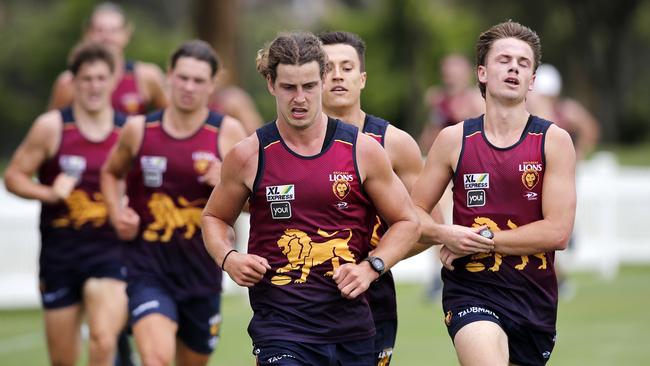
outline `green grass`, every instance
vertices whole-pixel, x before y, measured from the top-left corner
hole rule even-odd
[[[650,291],[650,266],[640,267],[625,267],[614,281],[606,281],[594,274],[575,274],[570,277],[577,288],[576,296],[570,301],[560,301],[558,328],[558,343],[548,365],[647,365],[650,352]],[[440,305],[425,301],[423,286],[418,285],[399,285],[398,294],[400,319],[397,343],[392,364],[397,366],[440,365],[457,365],[456,357],[442,320],[443,315]],[[18,310],[14,311],[0,311],[0,357],[2,366],[47,364],[40,310]],[[221,341],[210,365],[244,366],[255,364],[251,353],[251,343],[246,332],[247,323],[251,314],[247,299],[235,296],[224,297],[223,309],[224,320]]]

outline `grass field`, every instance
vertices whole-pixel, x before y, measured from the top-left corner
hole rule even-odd
[[[650,280],[650,266],[642,267],[624,267],[614,281],[606,281],[593,274],[575,274],[571,277],[577,289],[575,297],[569,301],[561,301],[558,322],[558,343],[548,365],[648,365],[650,361]],[[440,305],[426,301],[423,288],[419,285],[399,285],[398,290],[400,320],[398,338],[392,365],[400,366],[437,365],[457,365],[454,351],[442,322],[442,311]],[[6,366],[21,365],[47,365],[40,310],[23,310],[18,311],[0,311],[0,365]],[[210,365],[244,366],[254,364],[246,328],[250,314],[249,306],[245,298],[234,296],[224,298],[222,339]]]

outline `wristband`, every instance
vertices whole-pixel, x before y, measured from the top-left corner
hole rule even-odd
[[[224,270],[224,267],[226,260],[230,254],[234,252],[239,252],[235,249],[231,249],[224,257],[223,261],[222,262],[221,269]]]

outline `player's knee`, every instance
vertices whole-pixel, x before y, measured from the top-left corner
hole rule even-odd
[[[50,359],[51,363],[52,366],[74,366],[76,362],[75,362],[74,358],[70,355],[65,355],[61,354],[63,355],[50,355]]]
[[[147,351],[141,352],[141,358],[143,366],[162,366],[171,365],[173,356],[173,352],[166,352],[166,350],[158,349],[153,349]]]
[[[117,336],[111,332],[105,331],[98,331],[94,330],[96,331],[91,331],[90,336],[91,350],[98,354],[105,355],[114,353],[117,345]]]

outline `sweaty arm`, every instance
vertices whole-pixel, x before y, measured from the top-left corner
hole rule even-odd
[[[416,207],[420,221],[422,234],[418,245],[414,250],[422,250],[431,245],[443,244],[459,256],[482,252],[490,252],[493,248],[493,241],[478,234],[484,227],[476,228],[465,227],[458,225],[446,225],[435,221],[431,216],[431,211],[440,199],[453,175],[453,170],[459,158],[463,135],[463,122],[442,130],[429,152],[423,169],[412,190],[411,197]]]
[[[494,232],[495,252],[511,255],[531,255],[548,251],[565,249],[573,228],[576,205],[575,172],[576,157],[574,148],[569,134],[553,124],[547,131],[545,146],[545,153],[546,161],[542,194],[542,211],[543,219],[519,227],[512,230]]]
[[[406,188],[410,193],[422,169],[423,165],[423,161],[417,144],[413,138],[405,132],[390,125],[386,131],[385,144],[385,149],[389,157],[393,170],[397,175]]]
[[[364,189],[377,209],[379,214],[387,221],[389,227],[378,243],[377,248],[373,251],[373,255],[382,259],[385,266],[385,271],[389,269],[406,255],[419,236],[419,227],[417,215],[409,198],[406,189],[392,169],[387,156],[379,145],[372,138],[359,133],[357,140],[357,159]],[[364,292],[374,280],[378,278],[379,274],[373,270],[367,261],[363,261],[358,264],[349,263],[342,266],[335,272],[333,278],[337,283],[339,289],[344,297],[354,298]]]
[[[62,123],[59,111],[51,111],[41,116],[36,120],[23,141],[14,153],[5,172],[4,180],[7,190],[23,198],[39,200],[44,203],[53,204],[65,199],[76,185],[76,179],[63,173],[57,176],[52,186],[45,185],[33,180],[32,177],[46,160],[53,157],[60,142]]]
[[[136,65],[136,71],[137,75],[141,80],[142,85],[146,88],[147,94],[150,100],[149,101],[150,106],[156,109],[161,109],[167,107],[168,103],[168,99],[164,85],[164,74],[157,65],[150,63],[138,62]]]
[[[246,133],[240,122],[232,117],[225,115],[222,121],[218,139],[219,155],[222,157],[227,155],[231,151],[234,146],[246,137]],[[207,171],[200,179],[200,181],[213,187],[217,185],[220,179],[222,164],[220,160],[215,159],[210,165],[209,169]]]
[[[224,159],[221,171],[221,179],[214,189],[202,213],[202,231],[205,247],[216,263],[240,286],[251,287],[261,280],[266,272],[270,267],[266,259],[253,254],[239,253],[234,249],[235,237],[233,225],[240,213],[250,194],[257,169],[258,149],[259,143],[256,135],[251,135],[235,147]]]
[[[114,227],[119,238],[123,240],[133,240],[138,234],[140,218],[132,208],[124,206],[124,181],[127,174],[131,168],[131,164],[141,144],[144,133],[144,116],[130,117],[122,129],[118,143],[112,149],[102,168],[100,179],[101,190],[107,205],[109,217],[111,222]]]

